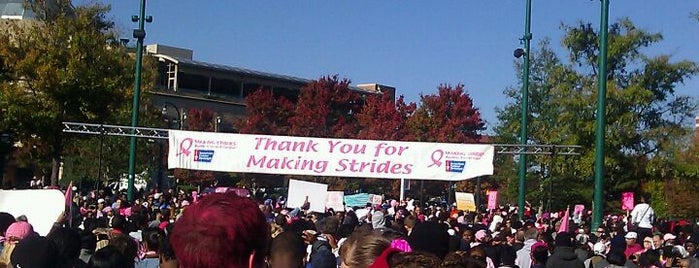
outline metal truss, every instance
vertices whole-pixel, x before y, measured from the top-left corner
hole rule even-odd
[[[164,139],[168,139],[168,129],[137,127],[114,125],[92,124],[86,123],[63,122],[63,132],[70,133],[129,137],[134,136],[139,138]],[[583,146],[573,145],[528,145],[506,144],[493,144],[496,150],[496,154],[508,154],[517,155],[521,154],[532,155],[557,155],[566,156],[579,155],[578,150]]]
[[[120,136],[129,137],[134,136],[139,138],[162,139],[168,139],[168,129],[137,127],[114,125],[95,124],[68,122],[63,122],[63,132],[67,133],[88,134],[97,135]]]
[[[550,155],[573,156],[579,155],[581,154],[577,151],[582,148],[582,146],[576,145],[536,145],[500,144],[494,144],[496,150],[496,154],[508,154],[517,155],[521,154],[530,155]]]

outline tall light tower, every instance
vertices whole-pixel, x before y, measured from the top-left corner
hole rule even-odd
[[[525,30],[523,38],[521,39],[524,45],[524,49],[516,49],[513,55],[518,58],[524,55],[523,64],[521,98],[521,120],[520,143],[522,145],[527,145],[528,137],[527,129],[528,109],[529,72],[530,48],[530,42],[532,38],[532,35],[530,31],[531,19],[531,0],[527,0],[526,3]],[[527,164],[525,150],[523,150],[519,157],[519,176],[518,199],[518,213],[519,219],[523,219],[524,215],[525,198],[526,190],[526,184]]]
[[[606,65],[607,61],[608,39],[607,41],[608,32],[609,0],[601,0],[601,18],[599,35],[599,39],[598,76],[598,99],[596,115],[596,142],[594,192],[593,205],[593,216],[592,227],[596,228],[601,224],[603,213],[604,170],[604,157],[606,113],[606,87],[607,69]]]
[[[138,123],[139,103],[139,99],[141,84],[142,61],[143,51],[143,41],[146,35],[144,28],[145,22],[152,22],[152,16],[145,16],[145,12],[146,0],[141,0],[140,5],[140,16],[132,16],[132,21],[134,22],[138,21],[138,29],[133,30],[133,37],[137,39],[137,45],[135,75],[135,81],[133,99],[131,127],[136,127]],[[135,133],[131,133],[134,134],[130,138],[129,159],[127,196],[129,201],[133,201],[134,197],[135,164],[136,144],[136,140]]]

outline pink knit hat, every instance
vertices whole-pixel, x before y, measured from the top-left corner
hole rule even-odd
[[[8,241],[14,241],[16,242],[23,239],[28,236],[33,235],[34,233],[32,225],[26,222],[22,221],[18,221],[13,223],[8,227],[6,231],[5,236]]]

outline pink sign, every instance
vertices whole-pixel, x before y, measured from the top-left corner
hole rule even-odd
[[[576,206],[575,204],[574,211],[574,215],[581,214],[584,212],[585,208],[585,206],[581,204],[577,204]]]
[[[497,206],[498,192],[496,191],[490,191],[488,194],[488,198],[487,209],[495,209]]]
[[[626,192],[622,193],[621,205],[623,210],[632,210],[634,207],[634,193],[632,192]]]

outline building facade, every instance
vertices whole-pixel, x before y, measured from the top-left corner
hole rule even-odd
[[[275,95],[283,96],[292,101],[296,101],[303,87],[313,80],[272,73],[258,71],[237,67],[194,60],[192,50],[156,44],[146,46],[145,50],[148,56],[156,58],[158,62],[156,83],[154,88],[149,91],[153,94],[152,101],[154,105],[162,107],[164,116],[182,123],[186,118],[186,112],[191,108],[201,109],[205,108],[215,112],[217,129],[223,132],[236,132],[232,122],[245,116],[245,97],[251,93],[261,88],[269,90]],[[395,96],[395,88],[384,85],[372,83],[349,87],[363,94],[390,94],[391,98]],[[177,126],[182,124],[173,124]]]

